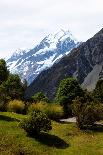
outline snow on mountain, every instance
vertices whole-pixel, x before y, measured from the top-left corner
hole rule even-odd
[[[21,77],[23,79],[27,79],[27,80],[30,84],[37,76],[41,71],[50,67],[56,62],[60,59],[65,55],[69,53],[72,49],[76,47],[80,44],[72,35],[69,31],[65,31],[61,29],[60,31],[54,34],[50,34],[43,39],[37,46],[30,50],[22,50],[20,49],[13,53],[11,57],[7,60],[7,65],[11,73],[18,73]]]

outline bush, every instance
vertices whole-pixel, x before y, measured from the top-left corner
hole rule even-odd
[[[94,103],[93,101],[89,102],[84,102],[86,103],[82,102],[85,100],[83,98],[79,98],[79,97],[73,101],[72,109],[75,116],[76,116],[77,126],[81,129],[86,128],[84,127],[89,128],[87,127],[92,126],[94,125],[96,121],[100,119],[100,115],[103,111],[103,107],[102,104],[98,103]]]
[[[18,100],[14,100],[9,102],[7,108],[8,106],[8,111],[14,112],[17,113],[22,113],[25,108],[25,105],[22,101]]]
[[[33,136],[38,134],[43,131],[46,132],[52,129],[51,122],[49,118],[48,118],[46,114],[45,114],[40,111],[34,111],[28,116],[29,117],[25,119],[20,122],[19,126],[25,130],[28,134]]]
[[[36,103],[31,104],[28,108],[28,113],[32,112],[33,111],[39,111],[37,110],[44,112],[50,119],[57,120],[61,118],[61,116],[62,118],[64,114],[63,109],[63,107],[61,105],[52,103],[48,104],[43,102],[39,102],[39,103],[34,104]]]

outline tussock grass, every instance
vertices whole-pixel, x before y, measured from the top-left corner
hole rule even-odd
[[[18,100],[14,100],[9,102],[7,107],[8,111],[18,113],[22,113],[25,107],[25,103],[24,105],[23,101]]]
[[[49,104],[44,102],[40,102],[38,103],[34,104],[36,103],[34,103],[29,106],[28,111],[28,112],[32,112],[34,110],[39,110],[47,114],[47,115],[50,119],[57,120],[61,118],[61,116],[62,118],[64,114],[63,109],[63,107],[61,105],[53,103],[49,103]]]

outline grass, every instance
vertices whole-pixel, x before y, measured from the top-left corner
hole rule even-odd
[[[44,133],[42,133],[39,137],[35,137],[35,138],[27,136],[27,135],[24,130],[20,129],[18,126],[18,122],[26,116],[24,115],[17,114],[8,112],[0,112],[0,155],[103,155],[103,128],[98,128],[98,130],[90,131],[79,131],[73,123],[67,124],[58,123],[53,121],[52,123],[53,129],[48,134]]]

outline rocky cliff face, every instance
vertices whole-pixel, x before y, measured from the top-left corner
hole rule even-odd
[[[94,37],[88,40],[84,43],[83,43],[78,47],[72,50],[70,54],[69,54],[63,58],[56,64],[55,64],[49,69],[42,72],[31,84],[26,91],[26,97],[31,97],[35,93],[41,91],[45,93],[50,99],[53,99],[55,95],[57,88],[61,80],[68,77],[72,76],[76,78],[84,88],[86,88],[90,90],[94,89],[97,80],[103,78],[103,28],[101,31],[97,33]]]

